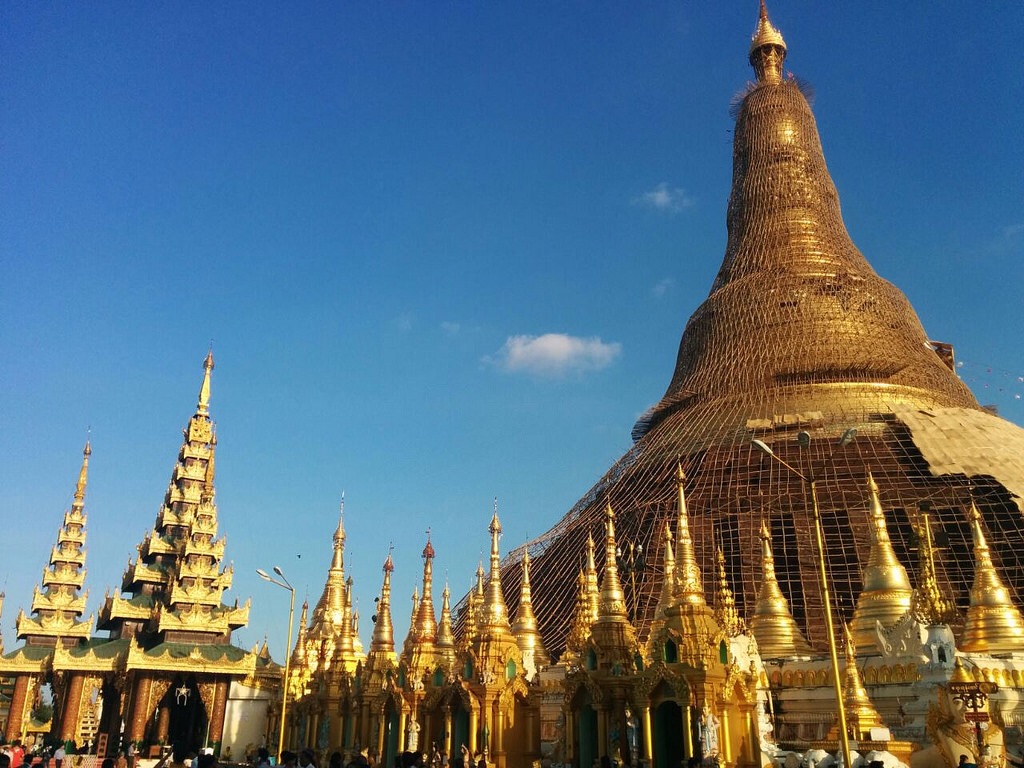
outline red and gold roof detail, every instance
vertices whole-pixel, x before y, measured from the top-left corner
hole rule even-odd
[[[91,444],[87,441],[83,450],[83,457],[71,507],[64,515],[63,524],[57,535],[57,542],[50,554],[50,560],[42,575],[41,586],[34,589],[30,617],[21,612],[16,621],[16,635],[30,645],[50,645],[87,640],[91,634],[92,620],[80,621],[86,609],[87,594],[80,594],[86,574],[85,563],[86,515],[84,509]]]

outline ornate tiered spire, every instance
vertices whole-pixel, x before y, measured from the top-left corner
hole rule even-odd
[[[226,539],[217,537],[218,524],[214,488],[216,437],[209,411],[211,380],[214,365],[212,350],[203,361],[204,373],[195,413],[188,423],[175,467],[153,529],[138,548],[139,556],[123,575],[122,590],[131,593],[132,598],[109,597],[101,611],[101,626],[120,636],[134,635],[144,629],[162,636],[162,640],[218,644],[248,621],[249,603],[242,607],[222,605],[223,592],[231,587],[233,572],[232,566],[221,569]],[[138,598],[146,595],[153,608],[144,608]]]
[[[333,553],[322,593],[312,613],[307,642],[313,653],[307,653],[314,667],[318,666],[315,658],[322,652],[325,667],[339,663],[345,671],[352,671],[363,655],[356,652],[352,623],[352,578],[345,573],[344,557],[347,536],[344,525],[345,498],[343,493],[339,506],[339,522],[333,537]]]
[[[931,529],[930,517],[927,512],[922,512],[919,522],[915,529],[919,540],[919,570],[918,574],[919,586],[913,592],[911,609],[918,622],[928,625],[957,623],[958,619],[955,604],[945,595],[940,587],[937,576],[934,555],[934,542]]]
[[[759,82],[776,84],[782,81],[782,67],[787,51],[786,45],[781,34],[771,23],[768,16],[765,0],[761,0],[758,25],[752,38],[749,54],[749,60],[756,73]]]
[[[62,526],[57,536],[56,545],[51,552],[48,567],[44,569],[41,583],[42,589],[35,588],[31,608],[35,620],[19,613],[16,623],[16,634],[19,639],[29,639],[38,644],[54,645],[87,640],[91,633],[92,620],[80,621],[86,607],[87,595],[79,595],[85,579],[85,554],[84,550],[86,517],[84,506],[91,446],[87,439],[83,452],[83,457],[70,511],[65,512]]]
[[[442,663],[449,667],[454,663],[456,652],[450,605],[450,591],[447,580],[442,593],[442,607],[440,620],[438,626],[436,647]]]
[[[999,653],[1024,651],[1024,622],[1019,611],[1012,602],[1009,594],[995,568],[981,525],[981,514],[972,500],[970,511],[970,517],[975,553],[975,577],[973,586],[970,591],[970,599],[960,649],[966,652]]]
[[[483,617],[483,608],[485,599],[484,588],[484,570],[481,560],[475,573],[475,582],[467,600],[467,610],[466,619],[463,624],[462,643],[467,648],[478,635]]]
[[[655,609],[654,616],[649,626],[648,637],[653,638],[664,625],[666,615],[675,605],[676,584],[675,561],[671,525],[666,521],[664,528],[663,541],[663,579],[661,593]]]
[[[424,562],[423,573],[423,593],[421,598],[418,590],[414,589],[412,600],[412,608],[408,635],[403,647],[402,660],[412,677],[418,679],[426,671],[433,669],[436,661],[435,646],[437,635],[437,628],[432,599],[432,562],[435,555],[428,530],[427,541],[422,553]]]
[[[856,645],[849,627],[844,625],[846,640],[846,664],[843,688],[843,696],[847,725],[854,739],[870,739],[871,729],[885,726],[877,710],[871,701],[864,686],[856,661]],[[833,728],[834,733],[830,733],[830,738],[835,738],[838,732]]]
[[[377,657],[389,657],[393,662],[395,658],[394,645],[394,636],[390,605],[391,589],[391,575],[394,569],[392,557],[390,551],[383,565],[383,580],[380,598],[378,602],[374,629],[371,642],[369,655]]]
[[[532,680],[539,668],[550,664],[550,659],[539,631],[536,617],[533,610],[529,574],[530,557],[528,550],[524,550],[522,561],[522,578],[520,590],[520,600],[515,620],[511,628],[522,654],[527,679]]]
[[[421,644],[433,645],[437,638],[438,628],[432,598],[432,563],[435,556],[435,552],[430,539],[430,533],[428,529],[427,536],[427,541],[422,553],[422,557],[424,561],[422,586],[423,590],[422,597],[415,618],[417,641]]]
[[[605,510],[605,553],[604,568],[601,585],[598,616],[591,626],[591,636],[599,656],[599,664],[609,669],[617,665],[631,665],[636,651],[636,632],[629,619],[623,590],[619,577],[616,559],[617,547],[614,523],[615,513],[609,503]]]
[[[789,604],[782,592],[776,576],[774,558],[771,547],[771,535],[766,521],[762,520],[761,527],[763,580],[756,602],[753,616],[750,620],[750,628],[756,639],[761,657],[765,659],[773,659],[809,655],[812,649],[798,627],[789,609]]]
[[[585,573],[582,568],[578,571],[576,599],[572,620],[567,637],[565,650],[560,659],[562,663],[573,665],[578,663],[580,654],[590,634],[593,621],[591,615],[589,598]]]
[[[706,600],[703,587],[701,571],[697,563],[692,540],[690,533],[685,493],[685,476],[681,462],[677,462],[677,473],[678,513],[676,543],[676,591],[675,602],[696,605],[706,605]]]
[[[589,623],[591,624],[597,619],[599,611],[599,589],[595,553],[595,543],[592,534],[588,534],[586,549],[586,565],[584,573],[586,598],[589,615]]]
[[[746,632],[746,626],[736,607],[734,596],[727,579],[724,552],[720,546],[716,551],[716,559],[718,575],[718,589],[716,595],[715,613],[716,619],[723,629],[731,638]]]
[[[490,561],[490,574],[486,589],[485,598],[481,620],[481,631],[493,635],[503,635],[511,633],[507,607],[504,599],[500,577],[500,555],[499,540],[502,530],[497,511],[497,500],[495,500],[492,518],[489,528],[491,538]]]
[[[293,650],[290,664],[293,671],[297,671],[305,668],[309,659],[307,651],[308,631],[309,617],[309,605],[308,600],[304,600],[301,608],[296,641]]]
[[[889,627],[903,617],[910,608],[912,589],[906,569],[899,561],[891,544],[879,495],[879,489],[870,471],[868,477],[871,504],[871,546],[869,556],[863,572],[863,589],[859,595],[850,628],[856,650],[858,654],[877,653],[878,649],[876,626]]]

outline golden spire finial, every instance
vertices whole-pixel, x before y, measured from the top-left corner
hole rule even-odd
[[[522,653],[528,679],[532,679],[537,668],[550,664],[550,659],[539,632],[537,620],[533,611],[529,570],[530,566],[529,550],[524,550],[522,561],[522,577],[520,591],[520,602],[512,628],[512,632]]]
[[[197,408],[198,413],[204,415],[209,413],[211,373],[214,368],[214,361],[211,347],[203,363],[204,371],[204,375],[199,394]]]
[[[930,517],[927,511],[922,511],[919,522],[915,529],[919,542],[919,572],[918,576],[919,586],[914,591],[911,602],[913,613],[919,622],[930,625],[939,624],[950,624],[957,621],[957,611],[954,603],[945,596],[938,581],[934,557],[934,542],[931,529]]]
[[[430,528],[426,530],[427,539],[426,544],[422,552],[424,562],[423,571],[423,591],[418,610],[413,618],[417,639],[421,643],[432,645],[437,638],[437,623],[432,600],[432,562],[435,556],[435,552],[430,539]]]
[[[333,554],[331,570],[337,572],[344,573],[344,553],[346,538],[346,533],[344,527],[344,512],[345,500],[343,491],[339,507],[339,520],[338,525],[333,537]]]
[[[761,526],[763,582],[759,591],[753,615],[750,620],[750,628],[755,637],[762,658],[769,659],[808,655],[813,651],[796,623],[789,609],[789,604],[782,592],[776,576],[774,558],[771,547],[771,535],[767,520],[762,518]]]
[[[297,636],[295,645],[292,652],[291,664],[294,668],[298,669],[304,666],[306,662],[306,648],[308,625],[308,600],[304,600],[301,609]]]
[[[374,628],[371,643],[371,653],[394,655],[394,636],[390,605],[391,585],[391,575],[394,570],[394,565],[390,549],[383,566],[383,580],[380,598],[378,602]]]
[[[852,731],[852,738],[861,739],[869,739],[871,729],[885,726],[877,710],[868,696],[856,662],[856,645],[848,625],[844,624],[846,643],[846,664],[843,694],[847,725]],[[828,738],[835,738],[838,734],[838,726],[834,726]]]
[[[716,618],[723,629],[730,637],[735,637],[746,631],[745,624],[736,607],[734,595],[728,583],[725,567],[725,558],[723,550],[720,545],[716,550],[716,560],[718,575],[718,590],[716,596]]]
[[[596,621],[599,609],[599,591],[595,552],[595,542],[592,534],[588,533],[586,549],[585,583],[590,622]]]
[[[685,474],[682,467],[681,461],[677,461],[677,469],[676,473],[678,500],[678,514],[676,540],[676,602],[694,605],[706,605],[701,572],[697,563],[689,526],[685,492]]]
[[[870,498],[870,530],[871,546],[868,559],[863,571],[863,589],[858,597],[850,628],[857,653],[876,653],[878,648],[876,626],[879,622],[884,627],[889,627],[904,616],[910,608],[912,589],[907,572],[896,556],[888,532],[877,483],[869,471],[868,482]]]
[[[89,458],[92,452],[90,440],[87,440],[83,450],[83,458],[74,496],[74,507],[80,508],[84,505],[84,501],[87,483]]]
[[[483,608],[483,617],[482,626],[487,628],[490,633],[506,634],[511,632],[506,603],[503,596],[501,583],[500,550],[499,541],[502,530],[497,509],[497,500],[495,497],[493,514],[489,527],[491,537],[490,560],[490,573],[486,588],[485,598]]]
[[[619,577],[617,567],[617,547],[614,523],[615,513],[609,502],[605,511],[605,557],[603,577],[601,582],[598,621],[628,619],[625,604],[625,597]]]
[[[973,500],[969,511],[975,551],[975,578],[970,593],[970,601],[960,647],[965,652],[999,653],[1024,651],[1024,622],[1018,609],[1013,605],[1008,591],[995,568],[981,525],[981,514]]]
[[[674,607],[676,587],[675,560],[672,531],[670,523],[665,521],[663,537],[663,579],[661,592],[649,630],[648,639],[653,640],[659,631],[665,624],[665,618],[669,610]]]
[[[566,641],[566,646],[561,658],[560,662],[572,665],[577,663],[581,652],[590,634],[593,622],[591,618],[586,575],[582,568],[578,571],[576,603],[572,621]]]
[[[769,19],[765,1],[761,0],[758,24],[752,39],[748,57],[750,63],[754,69],[759,82],[776,84],[782,81],[782,65],[786,56],[787,48],[781,33],[773,26]]]
[[[449,668],[455,661],[455,640],[452,625],[450,602],[450,590],[446,579],[442,595],[442,607],[440,621],[438,625],[436,645],[442,660]]]

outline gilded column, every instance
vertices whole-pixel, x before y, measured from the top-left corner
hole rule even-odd
[[[145,733],[145,729],[149,716],[149,704],[152,680],[148,675],[139,675],[135,682],[132,698],[131,711],[128,730],[128,740],[136,742],[143,740]]]
[[[376,737],[378,761],[382,761],[384,759],[385,737],[385,728],[386,712],[382,711],[378,716],[377,723],[377,732]]]
[[[685,739],[686,758],[694,756],[693,730],[692,719],[692,707],[688,704],[683,707],[682,718],[682,722]]]
[[[452,724],[452,718],[451,709],[446,706],[445,713],[445,722],[444,720],[445,735],[443,749],[450,760],[453,756],[454,738]]]
[[[209,741],[213,747],[217,756],[220,752],[220,746],[223,738],[225,714],[229,690],[229,681],[220,678],[216,683],[214,700],[209,728]]]
[[[407,733],[408,719],[408,715],[406,710],[403,706],[400,710],[398,726],[399,736],[399,743],[402,744],[405,751],[411,751],[412,748],[409,742],[409,734]],[[413,720],[415,720],[415,713],[413,713]]]
[[[651,724],[650,709],[648,705],[641,708],[641,712],[643,735],[642,742],[639,754],[641,758],[649,759],[653,764],[654,758],[654,754],[651,729]]]
[[[729,713],[729,708],[726,704],[722,709],[722,716],[721,720],[722,732],[721,742],[724,759],[727,765],[732,762],[731,736],[729,724],[730,720]]]
[[[602,756],[609,753],[607,741],[607,729],[608,711],[603,708],[598,710],[597,714],[598,746],[598,754]]]
[[[20,675],[15,678],[15,684],[9,711],[6,733],[6,741],[10,743],[17,739],[22,739],[22,733],[29,681],[29,677],[25,675]]]
[[[471,707],[469,721],[469,743],[468,748],[471,756],[475,756],[478,750],[477,746],[478,742],[479,714],[479,709]]]
[[[424,720],[422,732],[422,743],[418,748],[429,756],[434,742],[432,734],[432,719],[431,714],[429,711],[424,714]]]
[[[563,736],[565,749],[565,753],[567,758],[566,762],[572,764],[575,759],[576,749],[575,726],[575,716],[572,709],[567,708],[563,710],[564,712],[564,722],[565,724]]]
[[[71,673],[62,714],[59,733],[62,741],[75,740],[80,711],[84,680],[83,675]]]
[[[166,743],[168,739],[170,719],[170,707],[164,703],[158,709],[157,740],[161,743]]]
[[[497,721],[494,735],[495,751],[495,755],[498,768],[505,768],[505,761],[504,734],[505,728],[505,714],[499,709],[497,716]]]

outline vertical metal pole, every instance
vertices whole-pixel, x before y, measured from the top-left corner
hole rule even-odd
[[[811,495],[819,569],[827,635],[836,701],[840,742],[845,768],[852,768],[852,764],[843,696],[835,633],[832,615],[831,602],[826,566],[823,534],[815,480],[807,479]]]
[[[284,676],[282,686],[282,703],[277,754],[278,761],[283,750],[287,708],[289,674],[290,670],[291,638],[293,625],[295,594],[295,589],[289,587],[290,595],[289,622],[288,629],[287,642],[285,650],[285,659]]]

